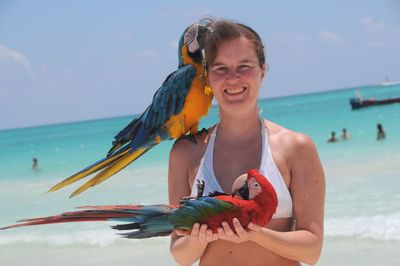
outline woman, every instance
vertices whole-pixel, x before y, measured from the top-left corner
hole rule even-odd
[[[278,208],[272,219],[264,228],[250,223],[245,230],[235,218],[233,222],[237,234],[225,222],[215,235],[206,225],[195,224],[190,233],[178,229],[173,233],[171,241],[171,253],[180,265],[190,265],[200,258],[200,265],[300,265],[299,261],[311,264],[316,263],[320,255],[323,239],[323,221],[325,186],[324,173],[314,144],[307,136],[291,131],[272,122],[259,117],[257,101],[262,82],[267,68],[261,40],[253,30],[245,25],[223,20],[211,22],[209,26],[213,30],[208,39],[205,54],[208,80],[219,106],[220,122],[205,133],[196,137],[197,144],[183,140],[175,143],[170,153],[169,172],[169,199],[171,204],[178,204],[180,198],[190,194],[196,195],[196,179],[204,180],[206,192],[216,190],[229,193],[234,179],[252,168],[257,168],[270,180],[278,194]]]

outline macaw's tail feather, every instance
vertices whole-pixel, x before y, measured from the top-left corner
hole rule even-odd
[[[107,221],[115,221],[126,222],[126,224],[122,224],[111,227],[118,230],[133,230],[129,232],[121,234],[124,238],[146,238],[160,236],[165,236],[170,234],[174,228],[169,219],[169,215],[175,210],[176,207],[164,205],[150,205],[146,206],[140,205],[117,205],[115,206],[92,206],[80,207],[83,208],[90,208],[84,210],[68,212],[53,216],[29,219],[22,220],[17,224],[12,225],[0,228],[0,230],[26,226],[50,224],[74,222]]]
[[[149,219],[142,223],[132,223],[120,225],[113,226],[112,229],[123,230],[134,230],[129,232],[120,234],[122,237],[130,239],[141,239],[153,237],[164,236],[170,235],[174,229],[173,225],[169,222],[168,215],[169,214],[159,215],[161,216],[152,217]]]
[[[114,137],[114,140],[110,149],[107,154],[108,157],[133,139],[139,125],[139,123],[140,119],[135,119],[133,120],[123,129]]]
[[[37,218],[20,220],[18,224],[8,226],[0,228],[0,230],[28,226],[35,225],[54,224],[58,223],[79,222],[100,221],[104,221],[114,219],[118,220],[119,219],[132,217],[132,214],[127,212],[108,211],[96,210],[84,210],[82,211],[68,212],[53,216]]]
[[[75,196],[81,193],[87,189],[91,187],[95,186],[101,183],[113,175],[117,173],[123,169],[135,160],[152,148],[150,147],[139,149],[133,152],[128,153],[123,156],[121,156],[110,164],[103,170],[83,185],[73,192],[70,196],[70,198]]]
[[[48,192],[52,192],[60,189],[66,186],[82,179],[87,176],[96,172],[104,168],[109,166],[116,161],[125,155],[129,152],[129,147],[127,147],[127,148],[109,157],[107,157],[89,166],[75,174],[69,177],[61,182],[50,188]]]

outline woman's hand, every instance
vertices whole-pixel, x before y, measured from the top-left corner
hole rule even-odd
[[[232,230],[227,222],[222,222],[222,227],[217,228],[218,234],[218,239],[221,239],[229,241],[236,243],[240,243],[245,242],[251,240],[252,236],[257,232],[260,231],[261,227],[250,222],[247,226],[247,230],[242,226],[240,222],[237,218],[233,218],[232,222],[234,227],[235,231]]]
[[[202,244],[207,244],[213,241],[218,239],[218,234],[213,234],[212,230],[210,229],[206,229],[209,227],[205,224],[200,225],[199,223],[195,223],[193,226],[191,231],[186,230],[176,229],[175,231],[178,236],[186,236],[189,240],[198,242]]]

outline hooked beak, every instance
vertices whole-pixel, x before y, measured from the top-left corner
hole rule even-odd
[[[247,180],[243,185],[232,192],[232,196],[236,195],[238,193],[241,198],[245,200],[249,200],[249,189],[247,184]]]

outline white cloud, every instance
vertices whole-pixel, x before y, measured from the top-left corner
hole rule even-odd
[[[385,23],[383,21],[375,19],[374,17],[366,17],[361,20],[361,23],[367,30],[372,31],[380,30],[386,27]]]
[[[338,33],[331,31],[321,31],[319,32],[318,33],[319,37],[324,41],[329,43],[333,43],[335,44],[343,42],[343,40]]]
[[[382,21],[370,16],[371,17],[366,17],[361,20],[361,24],[362,24],[365,30],[365,36],[364,45],[370,48],[379,48],[394,47],[399,46],[400,42],[400,29],[392,25],[387,25]]]
[[[25,77],[29,77],[33,75],[31,64],[25,55],[15,50],[10,49],[5,46],[0,44],[0,80],[17,79]]]
[[[139,51],[135,53],[135,56],[139,57],[150,58],[155,59],[153,58],[158,58],[160,56],[158,52],[154,50],[141,50],[143,51]]]

